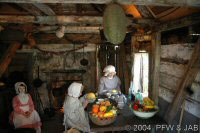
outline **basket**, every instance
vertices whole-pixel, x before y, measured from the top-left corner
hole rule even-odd
[[[90,114],[89,112],[89,117],[93,123],[99,126],[102,126],[109,125],[115,122],[115,121],[117,117],[117,116],[114,117],[108,120],[100,120],[96,117],[92,116],[91,112]]]

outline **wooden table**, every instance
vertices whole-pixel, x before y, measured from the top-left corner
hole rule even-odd
[[[120,115],[119,115],[114,123],[110,125],[106,126],[98,126],[94,124],[90,121],[91,131],[96,132],[116,131],[149,131],[155,128],[156,125],[160,125],[165,124],[167,123],[161,118],[157,115],[149,119],[141,119],[135,116],[128,106],[127,104],[122,111],[121,109],[120,111]]]

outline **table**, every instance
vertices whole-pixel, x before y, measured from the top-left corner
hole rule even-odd
[[[98,126],[94,124],[90,121],[91,131],[96,132],[116,131],[149,131],[155,128],[156,125],[162,125],[167,123],[162,119],[162,118],[157,115],[149,119],[141,119],[135,116],[132,111],[128,106],[129,105],[125,105],[124,109],[120,110],[120,113],[116,120],[113,124],[106,126]]]

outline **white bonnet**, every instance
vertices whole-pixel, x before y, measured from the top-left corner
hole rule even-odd
[[[113,65],[109,65],[105,67],[103,71],[105,73],[104,76],[106,76],[110,73],[116,73],[115,67]]]
[[[80,83],[74,82],[69,86],[68,91],[68,95],[73,97],[78,98],[80,96],[81,90],[83,85]]]
[[[25,86],[25,92],[27,92],[27,85],[23,82],[19,82],[15,83],[15,88],[16,94],[17,94],[21,93],[19,91],[19,86],[21,85]]]

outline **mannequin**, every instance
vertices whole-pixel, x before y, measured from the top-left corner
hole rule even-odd
[[[90,132],[90,128],[88,116],[86,112],[85,113],[84,108],[86,108],[88,104],[88,101],[84,101],[81,97],[79,100],[79,98],[82,94],[83,89],[83,85],[80,83],[74,82],[69,86],[68,90],[68,94],[65,99],[64,104],[64,121],[63,125],[65,126],[65,130],[67,130],[67,128],[74,128],[79,130],[83,132]]]
[[[17,82],[15,85],[15,89],[17,94],[13,99],[13,107],[14,111],[11,114],[11,122],[14,124],[15,128],[34,128],[36,131],[36,133],[41,133],[41,125],[40,118],[38,114],[34,108],[34,105],[31,97],[28,93],[27,95],[27,87],[25,83],[21,82]]]
[[[119,78],[116,74],[115,67],[111,65],[109,65],[105,67],[103,71],[104,72],[104,76],[100,79],[100,83],[99,85],[98,92],[100,95],[105,94],[108,92],[110,92],[114,89],[120,91],[121,91],[120,88],[121,82]]]

